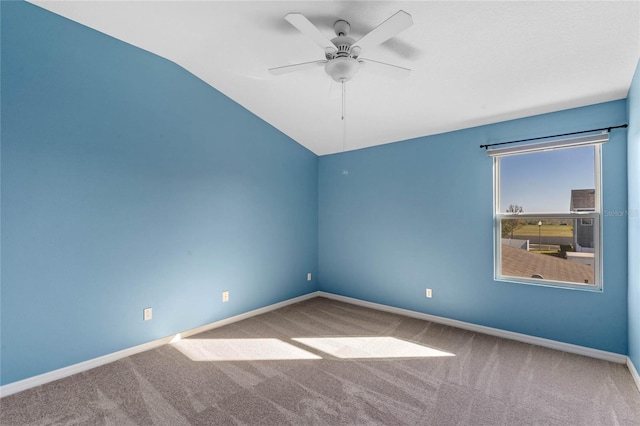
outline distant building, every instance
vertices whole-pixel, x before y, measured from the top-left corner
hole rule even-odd
[[[594,252],[594,232],[593,228],[594,224],[592,218],[574,219],[573,230],[573,238],[574,250],[577,252]],[[571,193],[570,212],[591,212],[595,211],[595,189],[573,189]]]

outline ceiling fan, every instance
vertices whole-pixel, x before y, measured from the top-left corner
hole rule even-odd
[[[352,78],[365,64],[368,69],[393,78],[404,78],[410,74],[410,69],[361,57],[361,53],[384,42],[410,27],[413,23],[411,15],[404,11],[400,10],[358,40],[349,37],[350,23],[344,20],[337,20],[334,24],[335,38],[329,39],[301,13],[290,13],[285,16],[286,20],[322,48],[325,54],[325,59],[271,68],[267,71],[274,75],[279,75],[315,67],[323,66],[327,74],[336,82],[344,83]]]

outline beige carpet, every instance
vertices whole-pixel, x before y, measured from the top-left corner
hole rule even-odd
[[[0,399],[0,425],[232,425],[236,424],[349,425],[640,425],[640,394],[625,366],[525,344],[321,298],[315,298],[152,350],[61,380]]]

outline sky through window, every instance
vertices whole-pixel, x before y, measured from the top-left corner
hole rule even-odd
[[[524,208],[524,213],[548,213],[553,212],[562,213],[569,212],[572,189],[590,189],[595,188],[595,151],[593,146],[586,146],[501,157],[500,162],[500,211],[505,213],[509,205],[517,205]]]

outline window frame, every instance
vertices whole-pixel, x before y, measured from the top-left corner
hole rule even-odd
[[[603,234],[602,217],[602,142],[606,142],[609,139],[586,145],[594,147],[594,172],[595,200],[594,211],[576,211],[565,213],[500,213],[500,158],[506,155],[488,153],[493,156],[494,198],[494,281],[576,290],[603,292],[603,249],[602,238]],[[502,274],[502,248],[501,219],[533,219],[554,219],[563,218],[576,220],[572,223],[580,222],[584,219],[589,219],[593,222],[594,240],[594,284],[583,284],[579,283],[546,279],[521,277]],[[539,149],[531,148],[520,153],[511,153],[507,155],[525,155],[546,150],[569,149],[583,145],[573,145],[569,143],[565,146],[560,145],[552,148],[543,147]]]

